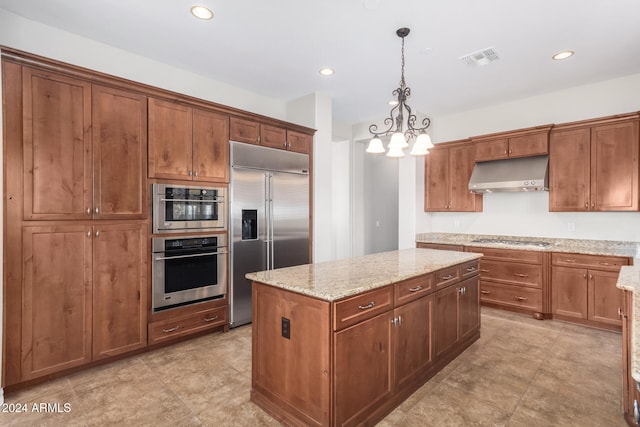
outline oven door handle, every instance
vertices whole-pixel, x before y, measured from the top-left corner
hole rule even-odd
[[[228,253],[225,251],[219,251],[217,252],[211,252],[198,254],[182,255],[177,256],[161,257],[156,257],[154,261],[169,260],[176,259],[189,258],[207,256],[216,255],[225,255]]]
[[[185,202],[206,203],[223,203],[223,200],[214,199],[210,200],[189,199],[169,199],[163,198],[159,201],[166,202]]]

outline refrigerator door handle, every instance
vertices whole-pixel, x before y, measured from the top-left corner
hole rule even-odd
[[[273,208],[274,210],[273,195],[273,173],[269,173],[269,201],[270,201],[269,205],[270,211],[269,216],[270,226],[269,224],[270,235],[269,239],[271,248],[270,253],[270,269],[275,269],[275,262],[274,257],[275,251],[274,224],[274,215]]]
[[[270,263],[271,255],[271,245],[270,238],[271,240],[270,223],[271,225],[270,216],[270,202],[269,173],[265,172],[264,175],[264,185],[265,207],[265,233],[266,255],[266,269],[269,270],[273,268]]]

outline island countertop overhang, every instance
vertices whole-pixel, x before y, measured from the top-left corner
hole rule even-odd
[[[396,250],[346,259],[297,266],[245,274],[247,279],[331,302],[398,282],[416,277],[459,264],[481,258],[482,254],[415,248]]]

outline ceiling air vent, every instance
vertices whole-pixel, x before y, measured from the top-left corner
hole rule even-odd
[[[499,60],[499,57],[494,47],[489,47],[476,52],[471,53],[458,58],[468,65],[475,66],[482,66],[486,65],[491,62]]]

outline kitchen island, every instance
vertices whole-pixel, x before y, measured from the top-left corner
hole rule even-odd
[[[391,411],[477,339],[480,335],[480,322],[478,265],[481,254],[425,249],[407,249],[342,260],[247,274],[252,283],[253,311],[252,336],[252,380],[251,399],[275,418],[288,425],[343,426],[361,424],[373,425]]]

